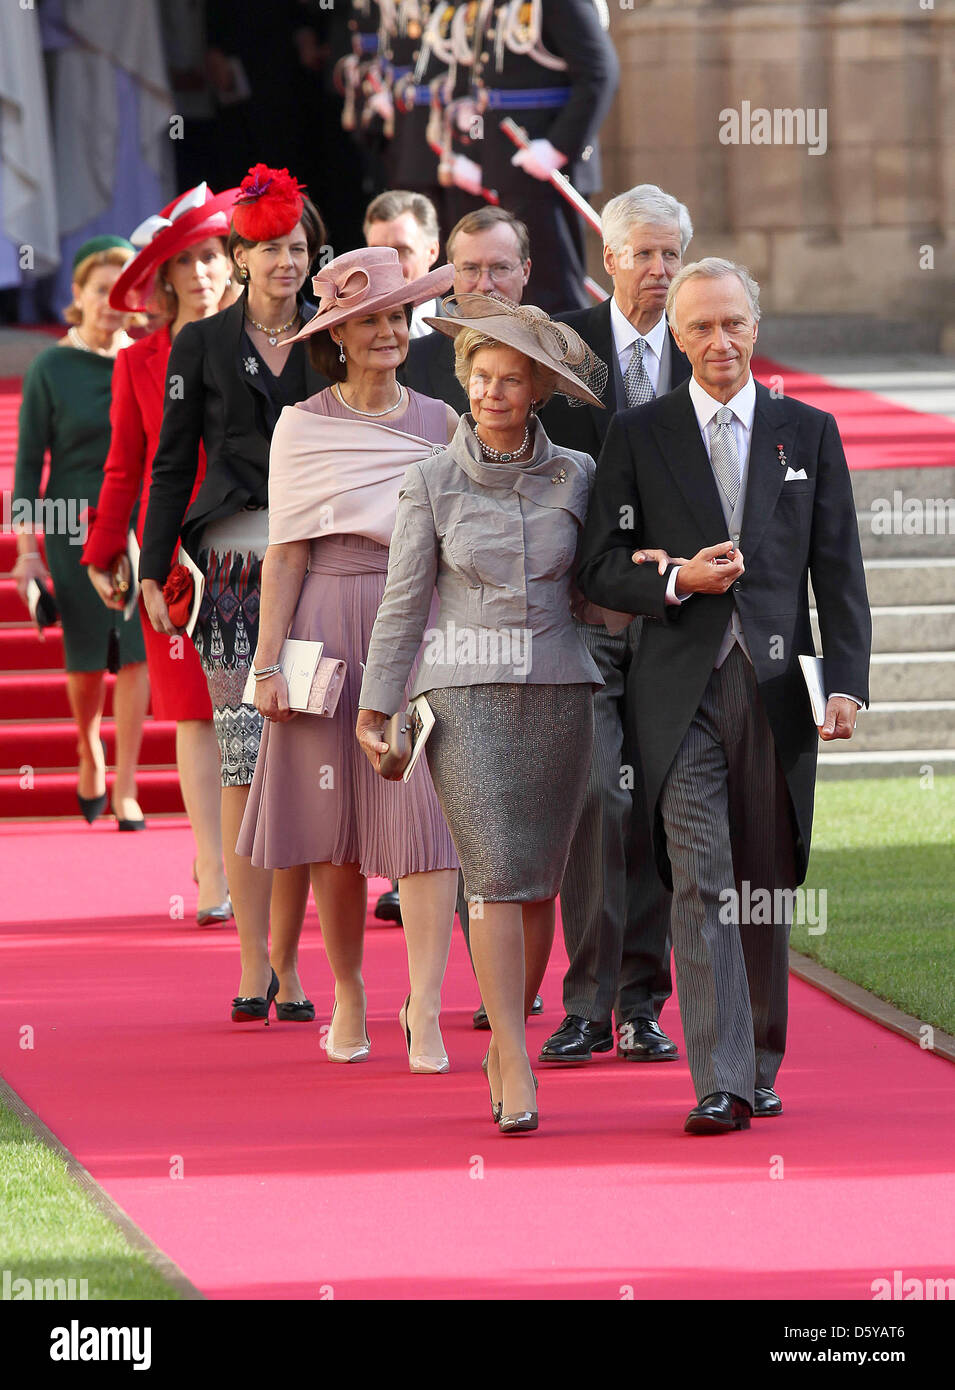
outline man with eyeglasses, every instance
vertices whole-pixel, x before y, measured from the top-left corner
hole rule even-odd
[[[531,272],[530,243],[525,225],[502,208],[489,206],[468,214],[455,225],[447,238],[447,255],[455,270],[454,294],[470,291],[499,294],[519,303]],[[454,340],[442,334],[432,333],[412,341],[399,377],[406,386],[422,394],[444,401],[459,413],[469,410],[469,402],[454,373]]]

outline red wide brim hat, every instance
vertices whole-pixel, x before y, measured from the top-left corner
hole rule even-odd
[[[146,312],[160,265],[183,250],[211,236],[228,237],[230,230],[230,217],[238,191],[235,187],[216,196],[203,183],[167,205],[161,213],[149,218],[132,233],[130,240],[141,249],[125,267],[113,286],[109,298],[110,307],[121,312]]]

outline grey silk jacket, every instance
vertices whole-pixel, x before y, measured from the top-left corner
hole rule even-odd
[[[371,637],[360,696],[360,707],[390,714],[402,708],[406,684],[423,640],[423,657],[411,691],[412,697],[436,688],[492,683],[603,684],[599,671],[573,625],[569,601],[579,531],[585,522],[595,464],[589,455],[552,445],[538,419],[533,424],[534,450],[529,462],[518,465],[491,464],[482,456],[470,416],[464,416],[449,447],[408,468],[400,491],[386,585]],[[436,627],[425,630],[435,587],[441,602]]]

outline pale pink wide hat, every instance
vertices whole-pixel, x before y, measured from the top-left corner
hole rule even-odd
[[[404,280],[397,250],[388,247],[358,249],[337,257],[322,268],[312,279],[313,291],[319,299],[317,312],[290,342],[300,341],[315,333],[357,316],[382,312],[400,305],[416,306],[447,293],[454,281],[454,268],[450,265],[442,266],[413,281]]]

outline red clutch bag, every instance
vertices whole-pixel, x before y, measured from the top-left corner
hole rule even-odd
[[[162,591],[169,613],[170,620],[176,627],[185,627],[189,619],[195,594],[195,584],[193,576],[185,566],[176,563],[171,570]]]

